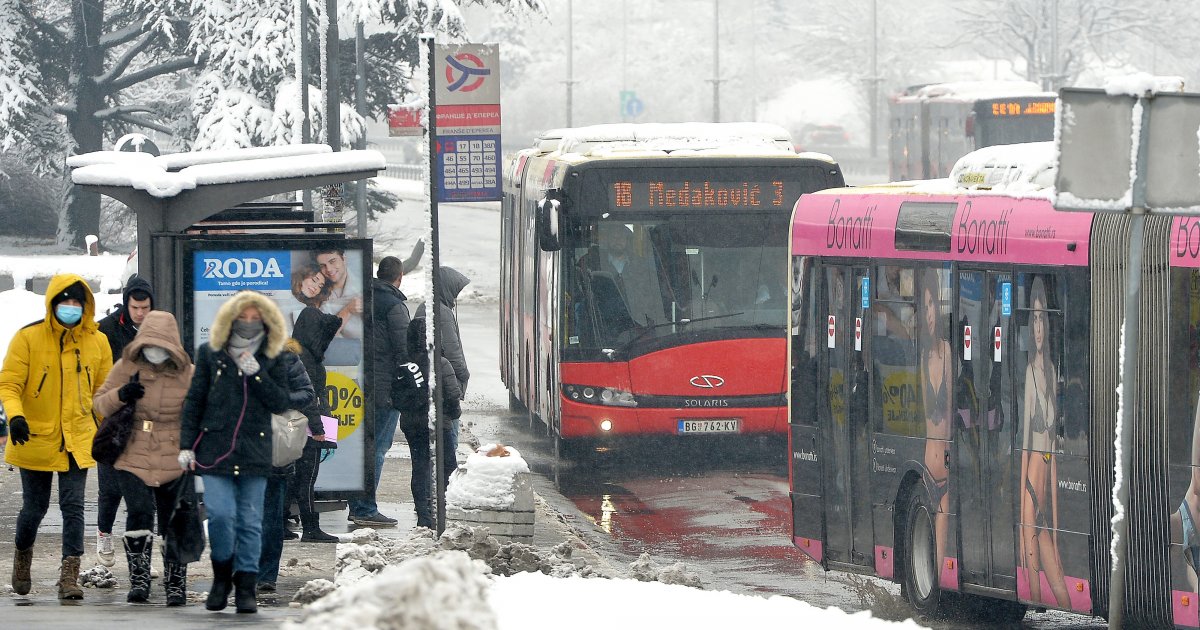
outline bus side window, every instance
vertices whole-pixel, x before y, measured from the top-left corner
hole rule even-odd
[[[916,342],[915,273],[913,267],[880,264],[874,277],[875,298],[871,304],[873,323],[870,327],[873,335],[871,365],[874,385],[870,406],[873,424],[876,430],[898,435],[920,436],[924,434],[924,426],[919,406],[919,385]]]
[[[819,359],[817,313],[818,303],[817,278],[812,258],[796,257],[791,260],[791,331],[792,341],[791,392],[791,415],[793,424],[815,425],[817,421],[816,404],[818,397],[817,387]]]

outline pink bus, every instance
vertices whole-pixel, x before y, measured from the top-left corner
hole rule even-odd
[[[906,599],[923,615],[951,612],[1019,620],[1030,607],[1108,617],[1114,448],[1120,339],[1129,230],[1125,217],[1054,211],[1046,192],[1024,197],[934,188],[926,183],[824,191],[802,196],[795,205],[791,233],[789,449],[794,544],[826,569],[869,574],[900,583]],[[1199,628],[1200,472],[1200,219],[1153,217],[1147,221],[1138,384],[1133,400],[1135,415],[1126,614],[1131,626]]]

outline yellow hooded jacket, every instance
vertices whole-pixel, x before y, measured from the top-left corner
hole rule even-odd
[[[87,283],[75,274],[60,274],[52,278],[46,291],[46,317],[19,330],[11,341],[0,372],[0,400],[8,417],[25,416],[31,436],[24,445],[8,444],[4,460],[23,469],[42,471],[67,471],[69,467],[68,453],[72,454],[79,468],[92,468],[91,446],[99,420],[92,410],[93,394],[103,384],[112,365],[111,349],[104,335],[99,332],[95,319],[95,301],[88,290],[80,323],[70,328],[64,327],[54,316],[51,304],[52,298],[76,282]]]

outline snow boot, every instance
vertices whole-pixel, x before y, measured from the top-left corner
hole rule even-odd
[[[58,582],[58,593],[59,599],[68,600],[79,600],[83,599],[83,592],[78,583],[80,568],[81,556],[70,556],[63,558],[60,570],[60,578]]]
[[[213,576],[213,582],[206,601],[206,609],[212,611],[222,610],[227,606],[229,593],[232,588],[233,558],[223,561],[212,560]]]
[[[166,562],[164,566],[165,574],[165,579],[164,586],[166,593],[166,603],[167,607],[182,606],[187,603],[186,594],[187,564]]]
[[[143,603],[149,601],[151,586],[151,578],[150,571],[153,546],[152,535],[148,532],[144,530],[138,532],[128,533],[123,538],[129,573],[130,589],[127,596],[127,602],[134,603]]]
[[[235,606],[238,613],[257,613],[256,591],[257,577],[257,572],[234,572],[233,579],[236,588],[235,599]]]
[[[314,512],[301,512],[301,518],[303,526],[302,533],[301,542],[311,542],[334,543],[339,542],[339,538],[323,531],[320,527],[318,514]]]
[[[33,546],[25,550],[15,550],[14,553],[12,577],[12,585],[15,593],[19,595],[25,595],[29,593],[31,589],[31,565],[33,557]]]

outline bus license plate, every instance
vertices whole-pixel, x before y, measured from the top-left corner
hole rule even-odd
[[[736,433],[740,432],[740,421],[737,419],[715,419],[693,420],[680,419],[678,422],[678,433],[683,434],[716,433]]]

